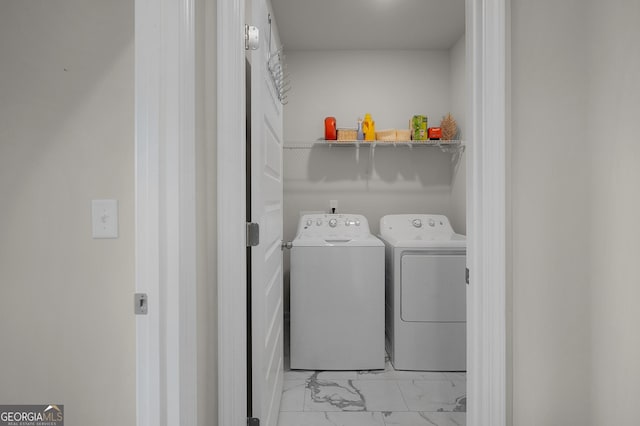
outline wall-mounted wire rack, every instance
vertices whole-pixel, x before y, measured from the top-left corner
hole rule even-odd
[[[279,100],[283,105],[287,105],[287,92],[291,90],[289,75],[286,71],[286,65],[284,62],[285,57],[284,54],[283,46],[281,46],[276,50],[272,52],[272,19],[270,13],[268,17],[269,27],[269,43],[268,41],[269,54],[267,62],[267,66],[272,83],[276,94]]]

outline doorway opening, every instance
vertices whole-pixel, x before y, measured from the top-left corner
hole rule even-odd
[[[496,170],[504,169],[505,95],[505,59],[506,9],[503,1],[484,1],[467,9],[469,26],[467,39],[471,41],[467,47],[471,49],[468,77],[472,88],[466,107],[471,111],[468,124],[469,140],[473,141],[473,173],[469,206],[472,213],[467,233],[474,238],[470,242],[471,282],[478,285],[470,293],[470,305],[468,309],[470,345],[473,349],[469,367],[470,372],[476,371],[482,380],[469,379],[469,391],[472,420],[467,424],[480,424],[481,419],[489,421],[484,424],[504,425],[505,380],[504,364],[504,175]],[[222,351],[221,356],[221,382],[230,382],[224,379],[229,371],[225,367],[232,364],[227,356],[234,351]],[[221,122],[221,158],[229,147],[225,145],[227,126]],[[236,424],[233,420],[240,413],[233,411],[221,411],[221,420],[230,419],[229,424]],[[219,10],[219,24],[229,16],[234,17],[233,13],[222,6]],[[223,271],[219,278],[222,291],[226,291],[228,271]],[[225,108],[234,105],[232,100],[223,94],[219,100]],[[227,398],[221,394],[221,407],[233,407],[225,403]],[[225,221],[228,205],[219,217],[219,221]],[[225,330],[226,320],[224,314],[221,318],[221,327]],[[493,252],[493,259],[488,259],[481,254]],[[231,56],[221,52],[221,62]],[[220,32],[228,35],[234,32],[225,33],[227,26],[222,26]],[[486,316],[480,312],[496,312],[496,315]],[[228,164],[221,168],[224,172],[230,169]],[[221,298],[221,306],[228,299]]]
[[[462,152],[445,152],[438,148],[398,143],[391,145],[329,145],[315,142],[322,134],[321,121],[328,116],[336,116],[338,128],[355,128],[358,117],[370,112],[376,121],[377,129],[407,129],[409,120],[415,113],[428,116],[429,127],[438,127],[446,113],[453,113],[461,132],[461,139],[466,139],[465,107],[466,75],[464,70],[465,50],[465,32],[464,1],[457,2],[458,17],[451,11],[451,23],[443,24],[438,35],[442,40],[419,43],[410,38],[391,40],[395,31],[379,29],[379,33],[387,34],[386,40],[368,41],[376,36],[363,37],[358,29],[342,29],[337,21],[329,25],[332,33],[341,34],[334,38],[326,32],[315,39],[304,34],[315,33],[307,12],[321,22],[326,20],[316,11],[300,11],[304,3],[290,4],[285,0],[273,0],[275,17],[283,42],[292,89],[284,110],[284,241],[294,240],[301,213],[329,212],[332,200],[338,201],[337,213],[364,214],[374,235],[378,235],[381,217],[388,214],[427,213],[446,215],[458,233],[466,234],[466,158]],[[378,421],[393,421],[399,417],[426,416],[435,422],[450,421],[464,424],[466,408],[466,375],[462,373],[396,371],[389,360],[383,372],[313,372],[287,371],[285,358],[284,390],[281,417],[295,423],[306,412],[325,412],[339,420],[337,412],[363,409],[362,417],[374,414]],[[402,11],[381,7],[378,11],[382,18],[367,14],[367,20],[383,19],[390,28],[395,19],[402,20]],[[284,255],[285,333],[289,317],[289,254]],[[328,16],[342,16],[345,22],[354,22],[344,6],[328,3]],[[442,22],[449,11],[426,11],[424,16],[438,16]],[[286,19],[308,22],[302,33]],[[328,403],[327,396],[336,388],[339,395]],[[448,40],[444,40],[442,27],[452,32]],[[383,394],[387,397],[374,402],[373,394]],[[435,403],[420,393],[429,395],[442,403]],[[289,338],[285,338],[285,356],[288,351]],[[455,2],[449,2],[448,7],[456,8]],[[291,38],[289,31],[295,32],[297,37]]]

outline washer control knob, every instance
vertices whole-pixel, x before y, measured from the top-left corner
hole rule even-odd
[[[429,225],[430,227],[434,227],[436,223],[436,222],[432,219],[429,220]]]
[[[337,223],[337,220],[335,219],[330,219],[329,224],[329,226],[333,228],[336,227]]]
[[[360,226],[361,223],[360,220],[356,219],[355,221],[355,225],[358,226]]]
[[[350,226],[352,222],[348,219],[346,219],[345,222],[345,226]]]
[[[422,221],[419,219],[414,219],[412,222],[413,226],[417,228],[421,228],[422,226]]]
[[[319,217],[316,221],[316,225],[319,226],[321,226],[323,224],[323,220],[320,218]]]
[[[313,223],[312,219],[308,219],[306,222],[307,227],[308,226],[311,226]]]

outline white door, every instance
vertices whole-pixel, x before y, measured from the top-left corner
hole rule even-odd
[[[283,280],[281,243],[283,236],[283,198],[282,157],[283,129],[282,106],[278,99],[267,68],[270,44],[272,51],[276,49],[277,32],[275,28],[275,22],[271,22],[271,44],[270,31],[268,0],[252,1],[252,25],[259,28],[260,48],[251,54],[251,221],[260,224],[260,243],[251,249],[251,290],[252,398],[252,417],[260,418],[260,425],[273,426],[277,424],[283,381]]]

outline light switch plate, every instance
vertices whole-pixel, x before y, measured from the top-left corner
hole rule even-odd
[[[94,239],[113,238],[118,238],[118,204],[117,200],[109,199],[104,199],[102,200],[92,200],[92,234]]]

